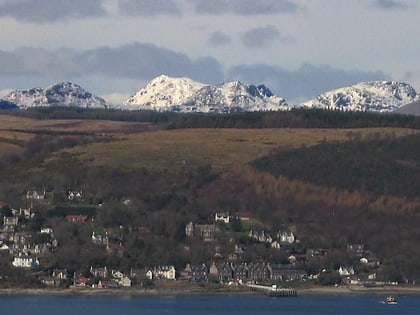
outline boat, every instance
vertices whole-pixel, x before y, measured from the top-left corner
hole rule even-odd
[[[390,296],[387,296],[383,302],[385,304],[397,304],[396,298],[394,296],[388,295]]]

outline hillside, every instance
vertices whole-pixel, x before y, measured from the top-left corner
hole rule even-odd
[[[383,279],[416,279],[420,274],[417,233],[419,200],[418,161],[419,134],[417,129],[391,127],[333,128],[182,128],[179,120],[194,124],[203,123],[202,117],[175,117],[161,123],[81,119],[87,112],[76,119],[38,119],[0,115],[0,146],[3,150],[0,156],[0,199],[17,209],[30,206],[24,196],[28,190],[46,190],[46,201],[33,203],[35,216],[26,223],[25,231],[29,230],[34,240],[43,240],[38,232],[41,227],[53,229],[59,245],[52,251],[40,256],[43,272],[58,267],[72,270],[104,265],[125,270],[154,265],[172,264],[181,269],[188,263],[195,264],[227,261],[237,246],[241,247],[234,263],[265,261],[283,265],[292,253],[305,260],[299,265],[307,272],[318,272],[324,268],[335,270],[338,265],[356,263],[346,252],[346,245],[355,243],[362,244],[381,262],[381,268],[359,266],[361,270],[377,272]],[[234,216],[247,216],[247,221],[234,221],[229,225],[217,225],[220,232],[212,242],[186,236],[186,226],[189,222],[205,226],[212,223],[216,212],[228,212]],[[251,230],[274,234],[280,231],[292,231],[300,241],[284,249],[276,249],[249,236]],[[261,116],[234,116],[221,123],[217,114],[213,119],[224,125],[234,118],[237,125],[255,124]],[[328,257],[320,259],[304,258],[306,251],[322,249],[328,252]],[[92,232],[96,235],[108,235],[109,247],[92,243]],[[66,215],[87,215],[89,220],[78,224],[66,222]],[[7,266],[8,257],[0,256],[0,268],[11,275],[14,271]],[[84,198],[71,200],[66,196],[69,190],[81,191]],[[279,124],[274,113],[262,119],[267,123],[270,117]],[[82,249],[84,254],[76,257],[72,253]],[[383,244],[397,242],[401,245],[390,247]],[[330,117],[323,122],[330,125],[335,113]],[[369,114],[365,124],[373,124]],[[173,123],[179,124],[178,129],[173,129]],[[318,115],[303,114],[318,119]],[[400,122],[406,124],[405,115]],[[388,123],[394,125],[392,118]]]

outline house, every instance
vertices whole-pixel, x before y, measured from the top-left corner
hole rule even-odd
[[[40,231],[41,234],[52,234],[53,232],[54,231],[50,228],[41,228]]]
[[[78,191],[68,190],[67,193],[67,199],[70,200],[79,200],[83,198],[83,192],[82,190]]]
[[[215,240],[216,234],[216,226],[214,225],[199,225],[198,227],[199,235],[204,242],[211,242]]]
[[[32,235],[26,232],[16,232],[12,234],[11,240],[13,243],[18,244],[25,245],[29,243],[29,241],[32,237]]]
[[[119,287],[130,287],[131,285],[131,279],[129,278],[123,273],[117,270],[113,270],[112,269],[111,274],[113,278],[117,283]]]
[[[38,278],[43,284],[49,287],[56,287],[60,286],[61,281],[59,280],[61,279],[51,276],[42,276]]]
[[[74,222],[78,223],[81,222],[86,222],[88,217],[87,215],[67,215],[66,217],[66,221],[69,222]]]
[[[350,276],[354,275],[355,273],[355,272],[352,266],[344,267],[340,266],[338,270],[339,275],[343,277]]]
[[[51,245],[49,244],[45,244],[45,243],[43,244],[38,244],[32,245],[27,249],[33,254],[45,254],[49,252],[50,252]]]
[[[91,278],[83,277],[75,277],[73,281],[73,285],[76,287],[86,287],[91,285],[92,279]]]
[[[18,224],[18,216],[14,216],[8,217],[4,216],[3,219],[3,231],[14,231]]]
[[[96,232],[92,232],[91,239],[94,244],[101,245],[109,245],[109,241],[108,234],[106,231],[105,235],[97,234],[94,233]]]
[[[215,222],[222,222],[226,224],[228,224],[230,221],[230,217],[228,212],[223,212],[221,213],[215,213]]]
[[[263,263],[249,263],[248,266],[248,280],[252,281],[256,283],[269,279],[269,270],[267,264]]]
[[[61,280],[67,280],[68,276],[68,274],[67,269],[54,269],[52,275],[52,276]]]
[[[111,270],[111,274],[113,278],[118,279],[123,279],[121,278],[125,277],[124,273],[121,272],[117,270]]]
[[[35,190],[28,190],[26,194],[26,199],[31,200],[44,200],[46,196],[46,193],[44,189],[43,193],[39,193]]]
[[[19,208],[18,215],[21,216],[22,216],[27,219],[30,219],[34,217],[35,213],[33,213],[31,207],[27,208]]]
[[[307,275],[305,269],[296,265],[286,264],[277,264],[273,265],[269,265],[268,267],[270,271],[270,277],[274,282],[279,281],[301,281],[306,278],[307,278]]]
[[[291,244],[295,242],[295,237],[293,233],[294,232],[287,233],[289,232],[284,231],[280,231],[277,233],[277,237],[281,243],[286,243]]]
[[[234,273],[234,277],[238,282],[242,282],[247,280],[249,271],[247,263],[242,263],[236,266],[235,265]]]
[[[187,278],[188,279],[192,282],[198,282],[196,283],[203,282],[208,282],[209,280],[209,272],[206,265],[207,264],[195,265],[192,266],[188,264],[186,265],[184,273]]]
[[[150,269],[146,272],[146,276],[150,279],[159,279],[176,280],[176,271],[174,266],[170,265],[166,265],[164,266],[157,266],[152,269]],[[151,278],[150,277],[151,274]]]
[[[108,280],[99,280],[97,286],[99,288],[118,288],[118,281],[114,279],[110,279]]]
[[[217,228],[214,224],[207,225],[205,224],[195,224],[191,222],[186,225],[185,229],[185,233],[187,237],[197,237],[201,239],[206,242],[210,242],[215,240]]]
[[[107,278],[108,276],[108,272],[106,266],[102,268],[93,268],[91,265],[90,269],[90,273],[95,277],[102,278]]]
[[[270,244],[271,248],[276,249],[280,249],[281,247],[281,246],[280,242],[276,240],[277,241],[275,241]]]
[[[186,225],[185,230],[185,235],[188,237],[193,237],[194,233],[194,226],[193,222],[190,222]]]
[[[271,244],[273,241],[273,239],[270,234],[264,231],[265,230],[260,231],[254,230],[251,229],[249,233],[249,237],[254,239],[261,243],[267,243]]]
[[[39,266],[40,264],[38,259],[28,255],[24,255],[20,254],[17,256],[15,256],[13,262],[12,260],[12,264],[14,267],[23,268],[35,268]]]
[[[5,250],[9,251],[10,247],[5,244],[1,244],[0,249],[0,251],[4,251],[2,250],[7,251]]]
[[[217,264],[218,274],[218,279],[220,282],[227,283],[232,282],[234,278],[234,268],[233,264],[229,263],[223,263],[218,265]]]
[[[118,279],[118,285],[122,287],[131,287],[132,283],[131,279],[126,276],[125,276],[120,279]]]

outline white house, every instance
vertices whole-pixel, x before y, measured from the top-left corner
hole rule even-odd
[[[215,213],[215,222],[223,222],[227,224],[230,222],[230,218],[229,213]]]
[[[284,231],[282,232],[279,231],[278,235],[277,236],[281,243],[287,243],[291,244],[295,242],[295,237],[293,233],[294,232],[290,232],[290,233]]]
[[[344,267],[340,266],[338,270],[339,275],[342,276],[350,276],[355,274],[355,272],[352,266],[348,267]]]
[[[146,275],[147,278],[151,280],[152,279],[160,279],[175,280],[176,278],[176,271],[174,266],[170,265],[166,266],[159,266],[155,267],[152,269],[147,270]]]
[[[40,264],[38,259],[30,256],[24,255],[21,255],[14,257],[12,264],[14,267],[27,268],[34,268],[39,266],[39,264]]]
[[[41,234],[52,234],[53,232],[54,231],[50,228],[41,228],[40,231]]]

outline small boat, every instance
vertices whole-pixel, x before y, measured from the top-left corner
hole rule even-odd
[[[391,296],[387,296],[385,300],[382,302],[385,304],[397,304],[396,298],[390,295]]]

